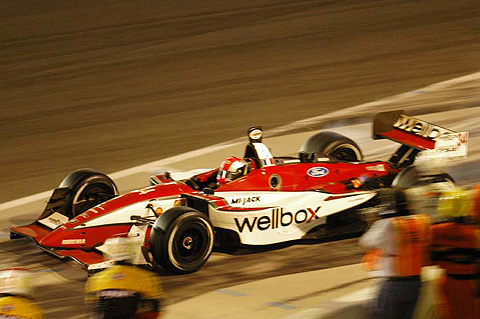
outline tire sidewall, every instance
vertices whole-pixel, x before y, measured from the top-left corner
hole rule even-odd
[[[355,155],[356,159],[352,161],[360,161],[363,159],[363,155],[361,153],[360,149],[349,141],[343,139],[341,140],[337,140],[327,146],[323,151],[327,154],[332,154],[338,150],[343,149],[347,149],[352,151]]]
[[[118,190],[115,184],[109,177],[104,174],[91,171],[86,171],[80,173],[68,187],[71,189],[71,193],[67,197],[66,202],[67,208],[67,212],[72,219],[77,216],[83,212],[74,212],[73,205],[77,201],[84,190],[88,187],[92,185],[99,184],[104,185],[111,190],[113,195],[116,196],[118,195]]]
[[[187,273],[193,272],[199,270],[205,263],[208,259],[213,249],[214,239],[214,232],[213,227],[206,216],[199,212],[195,211],[190,211],[181,215],[172,222],[165,233],[161,244],[163,247],[163,255],[164,259],[168,264],[170,269],[176,272]],[[196,261],[186,264],[179,260],[178,252],[175,249],[175,241],[178,240],[178,236],[180,236],[194,225],[196,229],[202,231],[202,236],[206,240],[201,249],[201,253]]]
[[[326,156],[331,156],[337,158],[331,155],[337,151],[342,149],[347,149],[352,151],[355,155],[355,159],[349,160],[348,161],[354,162],[363,161],[363,156],[362,152],[360,148],[354,141],[347,137],[342,135],[335,132],[328,131],[324,131],[316,134],[312,136],[304,143],[300,149],[300,151],[304,151],[310,154],[315,153],[319,156],[325,155]],[[347,160],[336,158],[342,161],[347,161]]]

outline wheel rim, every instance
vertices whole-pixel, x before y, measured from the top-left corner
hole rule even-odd
[[[91,208],[116,196],[115,195],[114,192],[109,185],[105,184],[100,184],[92,184],[90,185],[86,184],[81,188],[77,192],[72,202],[72,213],[74,217]]]
[[[184,263],[191,263],[201,259],[206,249],[208,239],[203,225],[195,224],[181,232],[177,233],[174,239],[174,251],[176,251],[176,258],[179,262]]]
[[[174,228],[168,241],[167,255],[170,262],[174,268],[183,272],[191,272],[199,269],[208,258],[213,248],[213,230],[208,222],[200,218],[195,219],[187,221],[189,222],[179,224]]]
[[[343,161],[351,161],[351,162],[360,160],[359,155],[356,150],[350,147],[346,147],[345,145],[341,147],[339,147],[332,152],[331,155],[333,157]]]

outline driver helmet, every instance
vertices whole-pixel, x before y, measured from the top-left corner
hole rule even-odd
[[[118,263],[121,262],[129,264],[133,264],[140,250],[139,243],[138,245],[137,241],[130,237],[111,237],[106,240],[101,248],[101,250],[104,254],[106,260]]]
[[[438,208],[438,213],[443,216],[447,218],[458,218],[470,216],[473,205],[472,200],[470,194],[462,188],[456,188],[456,189],[442,193],[439,199]]]
[[[32,296],[33,290],[31,280],[31,274],[26,270],[22,268],[9,268],[0,271],[0,294],[28,297]]]
[[[226,183],[234,180],[244,175],[248,174],[250,167],[249,163],[243,159],[233,156],[226,159],[221,163],[220,168],[217,175],[217,181],[218,185],[222,185]]]

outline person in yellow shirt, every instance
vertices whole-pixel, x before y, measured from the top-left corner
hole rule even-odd
[[[30,273],[23,269],[17,268],[11,268],[0,271],[0,319],[45,319],[44,314],[42,309],[31,299],[32,291],[32,287],[30,281]]]
[[[85,288],[86,295],[85,297],[87,305],[91,308],[94,319],[158,319],[162,314],[162,303],[164,294],[159,277],[155,273],[132,265],[131,263],[137,253],[138,248],[133,239],[125,237],[118,237],[105,240],[105,246],[107,246],[107,258],[115,262],[114,265],[90,277],[87,281]]]

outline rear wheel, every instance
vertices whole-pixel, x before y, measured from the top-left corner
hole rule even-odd
[[[324,132],[320,132],[310,137],[301,147],[300,152],[305,152],[309,154],[310,159],[314,153],[318,156],[329,156],[342,161],[351,162],[355,162],[363,160],[363,155],[358,145],[352,140],[340,134],[333,132],[328,131]]]
[[[152,255],[156,262],[165,269],[178,273],[189,273],[197,271],[203,266],[208,259],[213,249],[214,237],[214,232],[212,224],[205,215],[191,208],[185,207],[175,207],[168,210],[160,216],[153,227],[150,238],[150,242]]]
[[[392,187],[405,188],[408,200],[411,204],[410,208],[413,209],[415,213],[422,213],[430,215],[433,219],[436,222],[441,220],[437,213],[438,202],[442,193],[450,191],[456,187],[455,183],[452,177],[446,173],[430,175],[422,175],[418,173],[415,167],[411,166],[396,176],[392,183]]]
[[[455,186],[455,182],[453,178],[449,174],[445,173],[432,175],[422,175],[416,170],[414,166],[410,166],[396,176],[392,183],[392,187],[407,188],[418,186],[440,183],[445,185],[445,187],[453,189]]]

